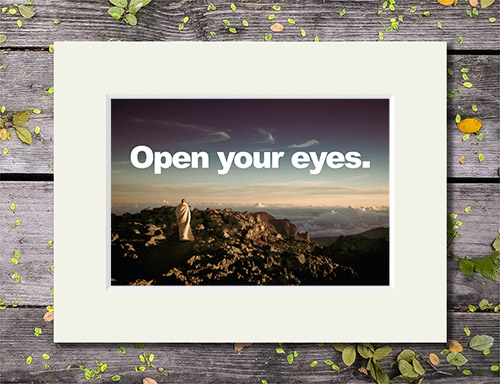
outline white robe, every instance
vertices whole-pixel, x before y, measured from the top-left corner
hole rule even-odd
[[[194,241],[194,237],[192,233],[190,225],[191,217],[190,209],[188,203],[181,203],[178,207],[177,205],[175,212],[179,229],[179,237],[180,241]]]

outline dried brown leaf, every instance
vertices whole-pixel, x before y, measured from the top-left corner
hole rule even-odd
[[[151,378],[148,377],[143,379],[143,384],[158,384],[157,381]]]
[[[364,374],[364,375],[368,375],[368,372],[366,368],[362,367],[361,367],[357,370],[360,372]]]
[[[237,352],[241,351],[244,348],[252,345],[254,343],[234,343],[234,351]]]
[[[440,361],[439,357],[436,354],[432,353],[429,356],[429,360],[431,363],[431,364],[436,366],[439,365]]]
[[[47,322],[53,322],[54,318],[54,312],[46,312],[44,316],[43,315],[43,320]]]
[[[270,28],[273,32],[279,32],[283,31],[284,27],[283,25],[279,23],[277,23],[273,24]]]
[[[447,341],[447,349],[451,352],[461,352],[463,351],[463,347],[462,346],[458,341],[451,339]]]
[[[478,0],[469,0],[469,4],[473,7],[476,7],[478,4]]]
[[[8,133],[6,129],[5,128],[1,128],[3,129],[0,129],[0,140],[5,141],[3,140],[7,140],[8,136]]]
[[[462,155],[459,160],[460,163],[463,164],[465,163],[466,157],[465,155]]]

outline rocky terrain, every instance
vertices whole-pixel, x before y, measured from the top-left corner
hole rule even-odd
[[[265,212],[240,212],[229,209],[219,209],[193,210],[191,224],[195,242],[179,242],[178,229],[174,213],[175,207],[164,206],[160,208],[147,208],[136,214],[112,215],[111,225],[112,229],[112,285],[347,285],[388,284],[384,277],[375,273],[386,265],[388,277],[388,242],[384,239],[377,239],[360,236],[341,236],[330,246],[324,247],[310,240],[308,233],[299,233],[295,225],[286,219],[277,219]],[[364,260],[373,258],[375,261],[369,262],[364,268]],[[359,253],[363,260],[358,257],[353,253]],[[372,247],[376,252],[371,254]],[[377,270],[369,269],[376,266]],[[381,262],[386,257],[387,262]]]

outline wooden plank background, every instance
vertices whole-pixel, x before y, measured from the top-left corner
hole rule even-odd
[[[33,116],[27,126],[32,132],[39,125],[41,132],[29,147],[15,139],[1,143],[10,150],[7,155],[0,154],[0,294],[8,307],[1,312],[0,381],[7,383],[82,383],[87,381],[78,365],[90,367],[98,360],[109,364],[103,382],[111,382],[110,377],[119,374],[123,383],[141,383],[144,377],[151,377],[161,383],[269,383],[365,383],[374,381],[357,370],[366,363],[360,359],[350,368],[341,363],[341,355],[328,344],[284,344],[285,352],[299,351],[299,355],[291,365],[275,351],[276,344],[255,344],[235,353],[231,344],[147,344],[144,350],[125,345],[127,353],[122,356],[116,344],[53,344],[53,324],[44,322],[45,307],[52,304],[53,249],[46,244],[53,239],[53,97],[44,93],[53,85],[53,55],[48,46],[55,41],[81,40],[106,41],[112,38],[127,41],[263,41],[273,23],[280,22],[286,27],[282,33],[273,33],[272,41],[312,41],[316,35],[322,41],[377,41],[379,32],[384,32],[384,41],[447,41],[449,50],[448,66],[455,73],[448,77],[448,90],[460,89],[448,103],[448,213],[458,213],[463,224],[451,250],[461,256],[478,257],[492,253],[491,244],[500,228],[499,175],[500,147],[499,22],[490,22],[489,18],[498,16],[499,3],[479,11],[479,17],[468,17],[465,12],[472,9],[466,1],[460,0],[456,7],[443,7],[435,1],[397,1],[395,13],[385,9],[380,17],[376,11],[382,8],[382,1],[281,1],[282,11],[272,10],[273,2],[255,1],[235,2],[237,9],[233,13],[228,2],[213,1],[217,11],[207,11],[208,1],[186,0],[165,2],[154,0],[138,14],[139,25],[132,27],[112,18],[106,13],[110,4],[104,0],[78,2],[67,0],[34,0],[35,17],[17,26],[18,15],[0,14],[0,33],[8,37],[0,45],[0,81],[0,105],[5,105],[8,111],[39,108],[43,113]],[[500,363],[499,313],[489,312],[468,312],[467,306],[486,298],[495,305],[500,302],[499,284],[478,276],[466,277],[462,275],[455,260],[448,258],[448,315],[449,337],[462,343],[469,362],[463,367],[473,372],[470,377],[444,362],[435,369],[428,362],[428,353],[440,353],[445,346],[440,344],[391,345],[394,351],[381,362],[391,378],[397,375],[392,363],[403,348],[412,348],[421,356],[426,372],[426,381],[438,383],[497,383],[500,376],[489,367]],[[482,119],[484,140],[479,144],[474,136],[464,142],[454,122],[457,115]],[[467,347],[468,339],[462,329],[467,326],[473,334],[489,334],[496,339],[487,357]],[[154,369],[138,374],[133,368],[140,363],[138,355],[145,351],[154,352],[156,367],[164,367],[170,375],[164,376]],[[415,118],[422,119],[422,131],[415,133],[415,139],[422,149],[422,156],[433,156],[425,151],[425,143],[433,138],[433,133],[426,130],[425,111],[416,111]],[[389,17],[405,16],[398,31],[385,32]],[[472,89],[464,88],[460,68],[468,68]],[[238,34],[231,34],[225,29],[222,19],[226,19],[238,28]],[[91,112],[75,110],[75,117],[88,119],[92,129]],[[15,249],[21,252],[20,265],[13,265],[10,260]],[[330,358],[341,367],[338,373],[322,362]],[[89,316],[100,308],[98,303],[81,303],[88,307]],[[423,296],[415,310],[425,311],[425,302],[433,298]],[[227,65],[236,67],[240,57],[230,57]],[[177,27],[187,15],[190,19],[181,32]],[[10,278],[14,272],[22,275],[19,284]],[[38,338],[34,336],[34,327],[42,327],[43,333]],[[82,140],[93,140],[88,132],[82,132]],[[418,15],[428,10],[431,14],[420,21]],[[10,1],[0,0],[0,8],[10,6]],[[385,75],[390,82],[390,57]],[[426,241],[418,236],[419,229],[414,227],[416,241]],[[31,366],[24,363],[27,356],[34,357]],[[270,63],[270,69],[279,70],[279,63]],[[249,28],[240,26],[243,19],[249,21]],[[47,361],[40,356],[46,352],[52,357]],[[484,162],[477,160],[478,153],[484,153]],[[295,19],[296,25],[287,24],[288,17]],[[309,362],[319,360],[318,366],[311,368]],[[16,203],[15,214],[9,209],[12,202]],[[467,158],[464,165],[458,161],[464,154]],[[15,228],[10,227],[18,219],[22,224]],[[418,8],[414,14],[408,12],[412,5]],[[306,38],[299,35],[302,27],[307,33]],[[268,20],[268,14],[276,14],[275,20]],[[346,8],[346,14],[340,18],[339,11]],[[470,205],[472,209],[466,214],[463,209]],[[471,104],[477,105],[478,111],[472,111]],[[50,364],[51,370],[44,369],[44,363]],[[133,68],[133,56],[128,65]]]

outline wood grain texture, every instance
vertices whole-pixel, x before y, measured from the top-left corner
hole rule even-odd
[[[448,90],[460,89],[448,103],[448,177],[499,177],[498,170],[500,159],[500,144],[499,140],[500,124],[499,107],[500,97],[499,56],[449,55],[447,64],[454,72],[454,76],[448,76]],[[42,110],[41,115],[33,115],[27,126],[33,132],[36,125],[41,127],[41,135],[35,135],[32,146],[25,145],[15,138],[1,144],[9,148],[9,155],[0,154],[0,172],[11,173],[53,173],[53,96],[48,96],[44,93],[53,85],[53,55],[47,51],[7,51],[0,54],[0,62],[8,67],[3,73],[5,86],[1,96],[0,104],[6,106],[7,110],[12,112],[20,110],[37,108]],[[476,134],[466,141],[462,140],[463,133],[457,129],[454,117],[458,114],[465,117],[477,117],[483,121],[484,141],[478,144]],[[432,132],[426,131],[425,111],[416,111],[422,120],[422,132],[415,135],[421,138],[424,152],[425,140],[432,140]],[[462,86],[461,68],[469,68],[468,76],[474,85],[470,90]],[[93,125],[91,111],[79,111],[75,105],[75,116],[83,115],[89,122],[89,131]],[[459,160],[462,155],[466,156],[466,164],[460,164]],[[480,152],[484,154],[484,161],[479,163],[478,156]],[[474,112],[471,107],[472,103],[478,106],[478,111]],[[88,134],[82,131],[82,139]]]
[[[277,12],[272,9],[273,2],[262,1],[236,2],[238,8],[234,13],[230,8],[230,2],[214,1],[217,11],[207,11],[208,1],[196,0],[183,0],[168,2],[154,1],[138,13],[138,25],[134,27],[113,19],[107,12],[110,4],[105,1],[93,0],[82,2],[46,0],[33,3],[36,16],[29,20],[25,20],[22,29],[17,26],[18,15],[3,15],[1,29],[8,37],[5,47],[44,47],[56,40],[83,40],[106,41],[111,38],[127,41],[163,41],[170,40],[183,41],[211,40],[210,31],[216,32],[215,41],[251,40],[264,41],[264,36],[270,32],[269,27],[276,22],[281,22],[286,27],[282,33],[273,33],[273,41],[312,41],[316,35],[323,41],[379,41],[378,32],[384,32],[384,41],[447,41],[450,49],[498,49],[499,23],[492,23],[487,19],[498,15],[498,2],[486,9],[479,9],[479,17],[468,17],[465,11],[471,9],[468,4],[460,1],[456,7],[444,7],[437,3],[420,0],[412,2],[396,3],[395,12],[385,9],[381,16],[377,16],[377,10],[382,8],[383,1],[339,1],[331,2],[310,0],[298,2],[290,0],[280,2],[283,11]],[[390,18],[400,16],[405,18],[398,31],[386,32]],[[229,32],[222,22],[225,18],[239,31],[236,35]],[[182,31],[177,30],[185,15],[191,18]],[[431,14],[421,22],[418,15],[428,10]],[[287,24],[288,17],[295,19],[296,25]],[[242,19],[249,21],[249,27],[242,27]],[[301,37],[300,28],[307,31],[307,37]],[[418,6],[414,14],[409,11],[412,5]],[[276,14],[275,20],[268,20],[268,14]],[[11,3],[6,0],[1,0],[0,5],[5,6]],[[338,13],[345,8],[346,12],[342,18]],[[463,44],[458,43],[458,36],[463,36]],[[52,22],[57,18],[62,22],[56,25]],[[437,22],[441,22],[442,29],[437,28]]]
[[[1,182],[0,215],[1,219],[0,234],[5,245],[0,249],[1,291],[7,303],[17,300],[23,305],[34,305],[43,306],[52,304],[53,273],[50,268],[53,262],[53,247],[47,247],[47,242],[53,239],[53,183],[43,182]],[[464,224],[460,229],[461,237],[456,239],[451,249],[462,256],[473,257],[480,257],[490,254],[493,250],[491,245],[498,232],[500,212],[499,198],[500,194],[500,184],[485,185],[480,188],[475,184],[449,185],[448,195],[449,211],[457,213]],[[496,304],[500,303],[499,284],[485,279],[478,275],[466,277],[460,272],[457,260],[448,259],[448,309],[459,309],[471,304],[476,305],[483,297]],[[10,260],[16,250],[21,253],[20,264],[14,265]],[[20,284],[11,278],[12,273],[18,273],[22,276]],[[12,230],[11,224],[20,219],[21,225]],[[12,202],[16,203],[15,214],[9,209]],[[473,208],[465,215],[464,210],[469,205]],[[85,239],[88,244],[92,244],[92,239]]]
[[[105,382],[112,382],[108,379],[117,373],[122,376],[121,383],[140,383],[143,377],[152,377],[160,383],[258,383],[265,379],[269,383],[367,383],[374,382],[359,372],[358,368],[366,366],[366,361],[358,356],[353,366],[347,367],[342,363],[341,354],[333,349],[327,342],[322,348],[315,344],[283,344],[283,348],[287,354],[297,350],[299,355],[289,365],[285,355],[276,353],[277,344],[254,344],[237,353],[230,344],[147,344],[144,349],[135,349],[131,344],[124,344],[127,354],[121,355],[118,344],[53,344],[53,324],[42,321],[45,308],[19,308],[5,310],[0,313],[3,328],[0,375],[3,383],[85,383],[84,373],[78,368],[81,364],[91,369],[96,360],[108,363],[108,369],[104,374]],[[471,332],[471,337],[477,334],[488,334],[498,340],[500,336],[498,324],[499,315],[492,313],[448,313],[448,336],[463,344],[464,354],[469,361],[462,369],[469,369],[473,375],[467,378],[463,373],[447,363],[445,357],[439,354],[446,344],[421,344],[410,346],[402,344],[391,344],[392,353],[380,362],[391,378],[397,375],[396,369],[390,366],[400,352],[406,348],[414,349],[426,371],[426,381],[434,383],[494,383],[498,378],[498,372],[491,372],[489,367],[499,363],[499,344],[495,341],[488,356],[468,348],[469,339],[462,329],[467,326]],[[155,355],[154,366],[166,368],[169,377],[164,377],[152,367],[143,373],[136,373],[133,367],[141,365],[138,355],[146,351]],[[441,373],[436,372],[428,361],[429,352],[440,356],[441,363],[437,368]],[[332,360],[341,368],[338,373],[323,363],[328,359]],[[38,337],[34,336],[34,327],[41,327],[43,333]],[[29,355],[34,361],[28,366],[24,362]],[[52,357],[48,361],[41,358],[44,352]],[[45,371],[44,363],[51,365],[52,372]],[[319,361],[316,367],[308,366],[314,360]],[[72,369],[66,372],[67,365],[71,365]],[[57,309],[54,316],[57,322]]]

